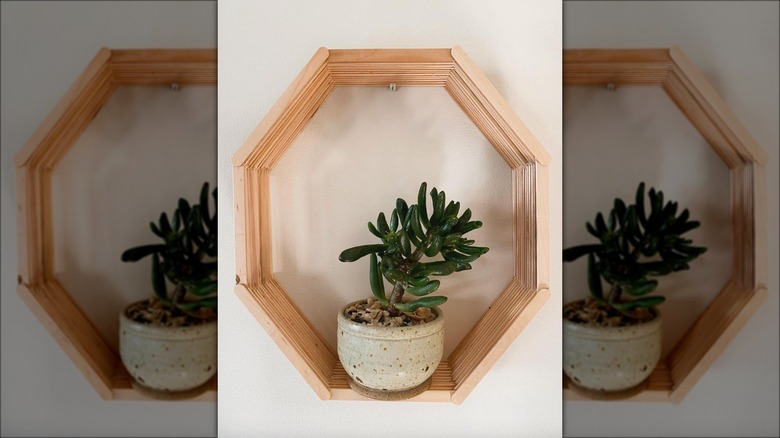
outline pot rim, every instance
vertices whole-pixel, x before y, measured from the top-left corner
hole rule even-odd
[[[444,312],[438,307],[430,308],[437,316],[434,320],[424,324],[411,326],[393,327],[376,326],[354,322],[350,320],[344,315],[344,311],[350,306],[367,301],[367,297],[363,299],[351,302],[340,308],[338,315],[338,326],[341,328],[347,328],[351,331],[366,337],[386,338],[395,334],[416,330],[418,334],[408,337],[412,338],[425,337],[443,330],[444,324]]]
[[[199,324],[188,326],[159,326],[135,321],[129,318],[126,313],[127,309],[139,303],[150,300],[148,298],[142,300],[136,301],[124,307],[120,313],[120,330],[129,330],[139,335],[151,338],[182,339],[186,339],[190,340],[208,338],[216,335],[217,325],[217,319]],[[206,331],[203,335],[195,337],[192,333],[198,331]]]
[[[652,319],[631,325],[623,326],[595,326],[571,321],[567,319],[563,318],[564,331],[581,336],[592,336],[600,339],[605,336],[614,338],[615,340],[622,339],[635,339],[653,335],[662,328],[663,317],[661,311],[656,307],[650,307],[655,315]],[[585,300],[577,300],[566,304],[576,303]]]

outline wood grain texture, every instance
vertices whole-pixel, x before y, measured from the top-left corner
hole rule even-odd
[[[256,152],[257,147],[267,135],[274,125],[278,125],[278,119],[282,118],[285,111],[288,111],[288,107],[300,99],[301,95],[310,83],[312,79],[323,74],[323,70],[329,55],[328,49],[320,48],[293,81],[264,117],[242,145],[233,155],[232,160],[234,166],[245,166],[248,158]]]
[[[130,388],[127,374],[115,374],[122,369],[118,353],[113,350],[56,278],[54,262],[54,239],[52,223],[52,199],[51,174],[60,161],[75,143],[118,86],[131,85],[146,86],[176,83],[216,85],[216,50],[124,50],[114,51],[102,48],[50,112],[15,158],[17,191],[16,209],[17,217],[18,293],[103,399],[147,399]],[[215,398],[213,391],[203,399]]]
[[[274,279],[271,252],[269,173],[335,86],[387,86],[391,83],[401,86],[440,86],[445,88],[457,103],[484,134],[513,170],[513,198],[515,254],[515,279],[450,356],[436,370],[431,388],[412,400],[461,403],[549,297],[548,276],[547,198],[547,180],[546,163],[550,157],[496,90],[461,49],[383,49],[331,50],[320,48],[233,156],[234,195],[236,226],[237,295],[321,399],[368,400],[349,388],[347,377],[337,358]]]
[[[564,50],[564,85],[603,85],[610,83],[619,86],[652,85],[661,87],[718,155],[730,172],[730,196],[732,252],[731,266],[722,267],[731,270],[733,276],[674,347],[663,361],[664,379],[657,378],[653,381],[661,385],[651,387],[632,399],[679,403],[692,388],[755,312],[766,296],[766,195],[764,165],[767,155],[701,73],[678,47],[668,49]],[[581,399],[568,389],[563,393],[566,399]]]

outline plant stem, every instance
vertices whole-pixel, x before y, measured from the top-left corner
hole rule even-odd
[[[607,297],[607,301],[610,306],[614,303],[619,302],[620,296],[622,291],[618,287],[614,286],[612,286],[609,292]]]
[[[183,301],[184,297],[186,293],[186,289],[182,286],[177,284],[174,289],[174,290],[171,295],[171,302],[174,307],[177,307],[177,304]]]
[[[401,302],[402,297],[404,293],[404,289],[401,285],[401,281],[395,283],[393,291],[391,293],[389,303],[389,307],[394,308],[394,304]]]

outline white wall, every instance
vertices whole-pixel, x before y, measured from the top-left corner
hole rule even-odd
[[[220,356],[219,433],[226,435],[309,436],[341,436],[367,426],[375,437],[398,433],[382,425],[394,424],[433,436],[561,436],[560,351],[560,261],[554,256],[551,269],[553,296],[461,406],[438,404],[321,401],[232,292],[235,281],[234,234],[230,187],[232,175],[230,158],[319,46],[333,48],[462,47],[490,79],[551,154],[551,254],[560,254],[560,182],[561,156],[560,25],[561,7],[554,2],[462,1],[400,1],[280,2],[220,1],[219,6],[220,76],[219,99],[220,267],[220,313],[231,315],[230,323],[220,325]],[[442,90],[402,89],[393,94],[385,89],[338,90],[320,110],[272,174],[276,274],[326,337],[340,303],[367,295],[365,264],[341,264],[336,261],[339,250],[371,239],[364,225],[381,210],[391,210],[395,196],[412,197],[423,178],[473,207],[476,215],[486,218],[486,227],[474,236],[495,248],[475,264],[472,272],[443,279],[450,301],[446,305],[451,346],[485,307],[488,298],[504,286],[509,265],[501,258],[509,246],[506,241],[507,171],[469,121]],[[419,155],[436,163],[428,169],[418,163],[403,163]],[[484,294],[474,287],[477,282],[486,282]]]
[[[211,436],[217,431],[215,403],[183,403],[103,401],[16,294],[15,198],[13,157],[101,46],[120,48],[213,48],[216,44],[216,4],[209,2],[108,2],[28,3],[2,2],[2,14],[2,342],[2,436]],[[185,87],[177,94],[164,89],[119,89],[54,173],[58,275],[111,343],[115,343],[115,328],[118,311],[126,302],[150,295],[147,264],[131,265],[119,262],[121,250],[152,238],[146,224],[164,210],[172,211],[179,195],[195,200],[202,180],[215,181],[215,91],[213,87]],[[162,133],[183,128],[183,136]],[[159,156],[146,153],[157,149]],[[133,112],[141,105],[142,113]]]
[[[564,402],[564,432],[571,436],[778,436],[778,420],[778,218],[778,6],[778,2],[569,2],[564,5],[564,48],[640,48],[680,46],[702,72],[771,157],[768,166],[769,298],[679,406],[646,403],[571,401]],[[689,326],[729,273],[717,270],[727,264],[728,236],[718,236],[718,230],[727,214],[727,180],[716,155],[708,151],[700,136],[691,128],[673,104],[659,90],[619,89],[613,94],[603,90],[568,89],[564,94],[565,175],[564,180],[564,246],[585,242],[584,223],[598,212],[610,209],[613,196],[629,197],[642,178],[691,209],[692,215],[704,224],[690,236],[711,249],[692,265],[692,269],[660,282],[668,301],[661,308],[668,318],[666,342],[673,343]],[[564,299],[573,299],[583,294],[584,270],[581,262],[564,266]],[[614,151],[609,155],[597,152]]]

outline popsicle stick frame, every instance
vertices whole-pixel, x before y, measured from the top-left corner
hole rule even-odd
[[[155,49],[133,50],[113,50],[102,48],[51,111],[16,157],[18,286],[17,290],[22,299],[51,334],[103,399],[150,400],[132,388],[132,380],[116,352],[98,331],[56,277],[54,263],[54,239],[52,225],[52,203],[51,176],[60,161],[77,140],[118,86],[168,86],[172,84],[216,86],[216,49],[160,50]],[[216,401],[216,377],[206,392],[195,399]]]
[[[673,349],[658,365],[650,377],[648,385],[643,391],[628,400],[680,403],[686,395],[755,312],[767,296],[766,195],[764,167],[768,159],[766,154],[701,73],[678,47],[667,49],[605,49],[564,50],[563,67],[563,86],[598,86],[602,87],[651,86],[662,88],[718,155],[731,174],[730,186],[732,251],[731,278]],[[564,399],[584,399],[571,389],[564,374]]]
[[[336,86],[442,86],[486,137],[512,170],[514,222],[514,279],[434,374],[431,388],[411,400],[461,403],[468,395],[549,297],[548,275],[547,184],[548,154],[479,69],[460,47],[449,49],[409,49],[331,50],[321,47],[233,156],[236,233],[237,295],[322,400],[368,400],[350,389],[346,374],[332,350],[273,277],[269,191],[269,172]]]

